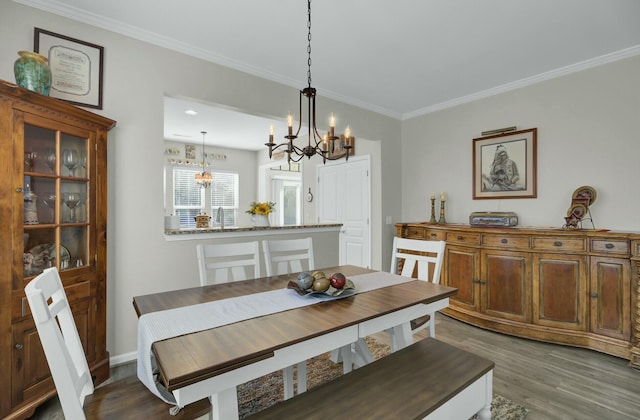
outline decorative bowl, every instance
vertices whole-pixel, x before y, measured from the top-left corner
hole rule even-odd
[[[301,289],[298,285],[296,281],[290,281],[287,286],[288,289],[292,289],[296,291],[299,295],[304,296],[314,295],[317,296],[327,296],[337,298],[347,297],[352,295],[356,292],[354,283],[351,280],[347,279],[345,286],[341,289],[337,289],[331,286],[326,290],[322,292],[315,291],[311,288],[306,290]]]

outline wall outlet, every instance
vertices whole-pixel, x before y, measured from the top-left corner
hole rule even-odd
[[[391,225],[393,223],[392,220],[392,216],[386,216],[386,223],[387,225]]]

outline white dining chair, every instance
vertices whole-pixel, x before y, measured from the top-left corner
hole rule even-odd
[[[131,419],[135,418],[152,419],[195,419],[210,413],[211,405],[207,398],[182,408],[175,416],[170,414],[171,406],[154,395],[134,375],[95,388],[75,322],[57,268],[46,269],[26,285],[25,292],[33,318],[54,382],[65,418],[70,419]]]
[[[251,279],[260,277],[260,249],[258,240],[249,242],[216,244],[198,244],[196,248],[201,286]],[[284,398],[287,399],[293,396],[293,366],[283,369]],[[306,362],[302,373],[306,386]],[[300,369],[298,369],[298,379],[300,382]],[[266,272],[269,273],[269,267]]]
[[[301,272],[306,270],[310,271],[315,270],[312,237],[300,239],[276,240],[264,240],[262,243],[267,276],[280,275]],[[284,399],[290,398],[294,395],[293,382],[293,366],[283,369],[284,379]],[[298,394],[305,392],[307,388],[306,373],[306,360],[297,364],[297,388]]]
[[[401,276],[415,278],[435,284],[439,284],[446,243],[445,241],[439,241],[419,240],[396,237],[394,237],[390,272]],[[428,327],[430,337],[435,338],[435,311],[428,315],[416,320],[411,321],[411,332],[414,334]]]
[[[394,237],[390,273],[408,277],[439,284],[446,243],[445,241],[428,241]],[[344,346],[332,352],[331,360],[338,362],[348,360],[346,356],[350,354],[353,367],[360,367],[373,361],[373,358],[363,338],[349,346]],[[429,336],[435,338],[435,311],[411,321],[410,328],[412,335],[424,329],[429,328]],[[392,352],[397,350],[397,345],[394,336],[397,330],[391,329],[387,331],[391,336],[390,343]],[[350,371],[351,366],[345,366],[344,373]]]
[[[307,270],[312,272],[315,268],[312,237],[307,238],[282,240],[264,240],[262,243],[265,262],[266,270],[268,276],[279,275],[300,272]]]
[[[253,241],[249,242],[214,244],[198,244],[196,248],[201,286],[257,278],[261,277],[260,264],[260,250],[258,241]]]

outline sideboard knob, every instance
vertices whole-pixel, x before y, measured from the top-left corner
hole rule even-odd
[[[508,242],[509,241],[505,238],[504,237],[501,241],[502,244],[507,244]]]
[[[555,241],[554,244],[554,246],[560,247],[564,244],[560,241]]]
[[[607,243],[605,246],[605,248],[610,249],[614,248],[614,245],[610,243]]]
[[[457,236],[457,240],[462,240],[463,238],[463,236]]]
[[[594,292],[592,292],[591,294],[590,292],[590,297],[594,298],[598,297],[598,294]]]

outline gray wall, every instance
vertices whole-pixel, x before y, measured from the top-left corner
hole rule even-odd
[[[629,58],[438,112],[404,121],[402,131],[402,218],[408,221],[423,221],[429,219],[428,198],[432,193],[447,192],[447,222],[468,223],[469,214],[474,211],[515,211],[522,226],[562,226],[575,188],[586,185],[595,187],[598,197],[590,209],[597,229],[639,230],[640,195],[634,192],[636,182],[640,181],[640,138],[637,121],[640,117],[640,55]],[[472,200],[472,139],[480,137],[482,131],[509,126],[525,129],[538,127],[537,199]]]

